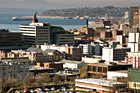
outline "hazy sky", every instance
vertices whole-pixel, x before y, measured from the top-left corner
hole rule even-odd
[[[0,7],[13,8],[34,8],[38,9],[41,8],[46,9],[61,8],[65,8],[80,7],[96,7],[111,6],[111,5],[124,7],[129,6],[127,7],[132,6],[136,6],[140,5],[140,0],[0,0]]]

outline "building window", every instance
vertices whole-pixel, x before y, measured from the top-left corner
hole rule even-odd
[[[93,66],[93,72],[96,72],[97,71],[97,67],[95,66]]]
[[[107,73],[107,68],[105,67],[103,67],[103,73]]]
[[[102,67],[98,67],[98,72],[102,72]]]
[[[91,65],[90,67],[89,65],[87,70],[90,71],[91,71]]]

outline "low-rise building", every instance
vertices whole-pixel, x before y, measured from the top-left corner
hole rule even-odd
[[[2,58],[2,62],[0,64],[0,78],[10,78],[8,77],[15,78],[20,78],[20,76],[23,80],[28,72],[29,74],[30,60],[27,58]]]
[[[128,69],[128,87],[129,91],[128,89],[129,93],[139,93],[140,87],[140,78],[139,80],[140,74],[140,70],[138,69]]]
[[[109,80],[97,79],[89,78],[87,79],[76,79],[75,82],[76,90],[79,90],[87,92],[89,91],[93,92],[104,93],[108,92],[115,93],[121,93],[125,91],[126,85],[126,84],[121,82],[117,82]]]
[[[78,69],[82,68],[81,67],[86,65],[85,62],[80,61],[76,61],[68,60],[63,59],[61,62],[63,63],[63,68]]]
[[[108,71],[112,71],[127,70],[128,68],[132,68],[132,65],[128,64],[119,64],[112,62],[113,63],[109,62],[109,65],[106,61],[106,63],[99,63],[87,64],[87,69],[88,77],[101,78],[107,78],[108,76],[107,75]]]
[[[128,64],[132,64],[133,68],[140,68],[140,52],[127,52],[127,57],[126,55]]]
[[[102,53],[103,51],[102,55],[102,59],[110,62],[112,61],[116,61],[125,60],[125,58],[127,54],[125,53],[130,52],[130,48],[122,47],[124,48],[116,48],[104,47]]]

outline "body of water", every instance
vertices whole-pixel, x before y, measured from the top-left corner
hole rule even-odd
[[[83,26],[86,26],[86,19],[81,20],[75,19],[54,19],[42,18],[38,18],[39,22],[45,22],[43,23],[47,22],[51,23],[52,26],[60,26],[64,28],[65,29],[75,29],[79,28]],[[31,14],[27,14],[23,15],[22,13],[22,15],[20,14],[16,15],[12,14],[0,14],[0,29],[9,29],[11,31],[19,31],[19,25],[22,24],[28,24],[32,23],[29,21],[12,21],[12,17],[15,16],[19,17],[26,16],[32,16]],[[95,21],[93,20],[88,20],[91,21]]]

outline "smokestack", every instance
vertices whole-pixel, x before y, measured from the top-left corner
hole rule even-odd
[[[88,18],[86,21],[86,26],[88,29]]]

